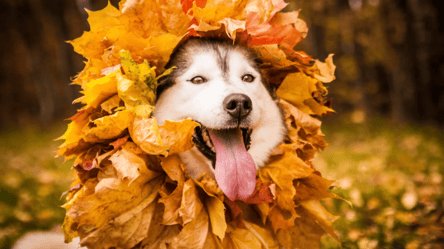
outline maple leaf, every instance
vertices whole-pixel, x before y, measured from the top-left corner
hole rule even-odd
[[[321,116],[329,112],[334,112],[331,108],[324,106],[315,99],[313,97],[314,94],[319,91],[318,87],[319,85],[317,79],[312,78],[301,72],[293,73],[288,75],[277,90],[276,93],[277,96],[289,102],[294,105],[300,110],[306,113]]]
[[[282,246],[286,248],[320,248],[320,241],[321,237],[325,234],[325,231],[320,227],[316,221],[310,217],[305,209],[301,207],[297,207],[297,213],[301,215],[295,221],[293,226],[289,229],[280,229],[276,235],[277,239]]]
[[[335,68],[331,55],[323,62],[313,59],[302,51],[294,51],[293,47],[305,37],[308,30],[305,22],[299,19],[299,11],[280,12],[287,4],[282,0],[172,0],[160,1],[138,0],[122,0],[118,10],[110,4],[102,11],[88,11],[91,30],[69,43],[87,59],[84,70],[77,75],[73,83],[81,85],[83,96],[74,101],[85,104],[71,120],[61,139],[65,140],[57,153],[68,158],[76,155],[74,181],[64,206],[67,212],[63,226],[67,242],[80,235],[82,245],[92,248],[132,248],[136,246],[143,248],[270,248],[288,247],[313,248],[319,247],[319,238],[326,232],[336,238],[331,226],[335,218],[320,205],[319,199],[337,197],[328,191],[332,181],[323,178],[310,162],[314,154],[328,146],[320,129],[321,122],[309,115],[323,116],[333,111],[324,98],[328,91],[323,84],[333,81]],[[203,175],[197,179],[191,179],[177,154],[193,148],[192,135],[198,123],[189,119],[176,122],[167,121],[161,127],[151,115],[156,99],[157,78],[172,72],[164,69],[170,55],[178,44],[193,35],[226,39],[249,46],[263,62],[261,66],[266,79],[277,91],[288,132],[285,143],[274,150],[268,164],[259,170],[256,188],[252,196],[244,200],[242,205],[256,206],[264,226],[251,223],[243,219],[242,210],[238,204],[226,198],[213,178]]]
[[[308,160],[313,158],[315,152],[324,149],[328,145],[324,138],[325,137],[321,130],[321,122],[317,119],[312,117],[306,113],[303,112],[286,101],[281,99],[279,102],[284,111],[284,118],[287,128],[287,135],[290,140],[297,150],[297,152],[301,150],[301,153],[309,154],[311,153],[311,156],[306,157],[304,161],[308,161]],[[303,154],[298,154],[299,158]]]
[[[164,125],[159,127],[155,118],[145,119],[136,118],[129,130],[134,142],[146,153],[154,155],[166,155],[182,152],[188,150],[193,146],[192,137],[194,130],[199,124],[189,118],[179,122],[167,120]]]
[[[129,179],[130,183],[139,177],[149,178],[153,178],[159,175],[159,172],[152,171],[148,169],[147,165],[147,161],[144,155],[138,155],[134,152],[137,150],[137,146],[131,142],[126,142],[119,151],[115,152],[109,159],[112,163],[117,173],[117,178],[122,179]]]
[[[101,142],[105,140],[118,138],[127,129],[134,117],[134,113],[130,110],[123,110],[115,113],[111,115],[100,118],[91,122],[96,126],[92,128],[86,127],[85,135],[83,139],[85,142],[89,142],[93,143],[97,142]]]
[[[105,111],[109,114],[112,114],[116,108],[120,106],[121,101],[120,97],[116,94],[100,104],[101,109]]]

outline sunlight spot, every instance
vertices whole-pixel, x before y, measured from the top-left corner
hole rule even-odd
[[[412,209],[416,206],[418,199],[418,197],[416,193],[412,191],[408,191],[410,192],[407,192],[402,196],[401,201],[403,205],[407,210],[411,210]]]
[[[361,9],[363,2],[362,0],[349,0],[349,5],[352,10],[356,11]]]

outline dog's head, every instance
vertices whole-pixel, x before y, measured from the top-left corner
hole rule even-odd
[[[161,79],[158,89],[158,98],[154,115],[157,119],[159,124],[163,124],[166,120],[180,120],[186,118],[191,118],[203,125],[194,133],[194,140],[200,152],[210,160],[215,168],[215,177],[223,192],[231,199],[246,199],[253,191],[255,186],[256,168],[264,165],[273,149],[282,142],[286,131],[280,110],[270,92],[269,88],[262,75],[254,54],[245,47],[218,40],[213,40],[198,38],[194,38],[189,40],[175,50],[171,56],[166,68],[176,67],[172,73]]]

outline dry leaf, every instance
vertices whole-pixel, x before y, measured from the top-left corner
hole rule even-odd
[[[328,91],[323,84],[333,81],[335,68],[331,54],[324,63],[313,59],[302,51],[294,51],[293,47],[307,36],[307,26],[299,17],[299,11],[280,12],[287,4],[282,0],[165,0],[159,1],[137,0],[121,0],[119,11],[110,4],[103,10],[88,13],[91,30],[71,42],[75,50],[87,59],[84,70],[77,75],[73,83],[81,85],[83,96],[75,101],[85,105],[71,120],[67,130],[61,138],[65,140],[57,153],[66,157],[76,156],[74,182],[64,207],[67,211],[63,227],[66,241],[80,235],[81,244],[94,248],[281,248],[319,248],[320,238],[326,231],[336,238],[331,226],[335,218],[320,205],[319,199],[337,197],[327,191],[332,182],[323,178],[313,167],[310,162],[314,154],[328,146],[320,129],[321,122],[309,115],[322,116],[333,111],[324,98]],[[193,35],[226,39],[249,46],[263,62],[261,66],[267,81],[277,90],[288,131],[285,143],[274,150],[268,164],[259,170],[255,193],[243,203],[258,211],[264,226],[260,226],[244,220],[242,211],[238,204],[226,198],[214,179],[208,176],[192,179],[186,174],[186,168],[177,154],[193,147],[192,135],[198,123],[188,119],[177,122],[167,121],[161,127],[151,115],[156,99],[157,79],[173,70],[163,70],[177,44]]]

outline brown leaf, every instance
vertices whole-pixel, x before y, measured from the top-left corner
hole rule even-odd
[[[320,227],[337,241],[339,242],[338,236],[336,234],[332,226],[333,222],[339,218],[338,216],[335,216],[328,212],[322,205],[319,201],[320,200],[310,200],[306,201],[299,201],[302,207],[306,210],[308,214],[307,218],[309,217],[313,218]]]
[[[293,180],[307,177],[307,176],[311,175],[314,170],[307,165],[292,152],[292,145],[279,145],[284,151],[284,155],[274,156],[270,158],[270,162],[259,170],[258,174],[263,183],[267,183],[273,181],[276,185],[276,202],[279,207],[294,214],[295,204],[294,206],[293,198],[296,192],[293,184]]]
[[[81,240],[80,245],[92,248],[108,248],[112,247],[123,248],[132,248],[146,237],[152,218],[154,214],[154,210],[156,203],[155,201],[157,198],[160,185],[154,185],[152,189],[150,189],[150,194],[141,202],[138,205],[114,218],[88,235]]]
[[[191,212],[194,217],[188,222],[185,221],[189,219],[187,217],[183,217],[185,225],[179,234],[172,240],[171,245],[171,249],[175,249],[184,248],[182,249],[194,248],[198,249],[203,248],[207,235],[209,228],[209,218],[207,213],[198,199],[196,199],[196,203],[191,205],[197,208]],[[189,186],[194,186],[193,180],[190,180],[185,183],[184,191],[184,198],[193,192],[192,187],[188,188],[187,183],[190,183]],[[185,211],[187,213],[190,211],[187,206]],[[185,215],[190,217],[190,213]],[[190,190],[186,190],[186,187]]]
[[[212,233],[219,237],[221,240],[225,237],[225,233],[227,228],[227,225],[225,217],[225,207],[223,201],[215,197],[210,197],[205,199],[205,205],[207,208],[209,215]]]
[[[183,188],[181,206],[180,204],[179,213],[183,220],[183,223],[186,224],[189,222],[193,221],[198,215],[203,207],[203,205],[200,200],[194,183],[192,179],[188,179],[185,183]]]
[[[146,160],[144,155],[138,155],[135,153],[133,148],[137,147],[134,143],[128,142],[123,145],[121,149],[114,153],[109,159],[112,163],[117,173],[117,178],[122,179],[126,179],[130,180],[130,184],[139,177],[143,177],[148,181],[158,176],[161,172],[156,172],[148,169]]]
[[[328,198],[336,197],[336,195],[327,191],[331,186],[334,181],[330,181],[315,173],[314,173],[309,176],[305,178],[295,180],[294,185],[296,189],[296,194],[294,198],[296,200],[318,200]]]
[[[320,248],[320,241],[321,237],[326,233],[316,222],[316,221],[309,217],[303,208],[298,208],[297,212],[301,216],[295,220],[294,225],[291,229],[280,229],[277,233],[277,238],[281,246],[288,248],[314,248],[312,249]]]

